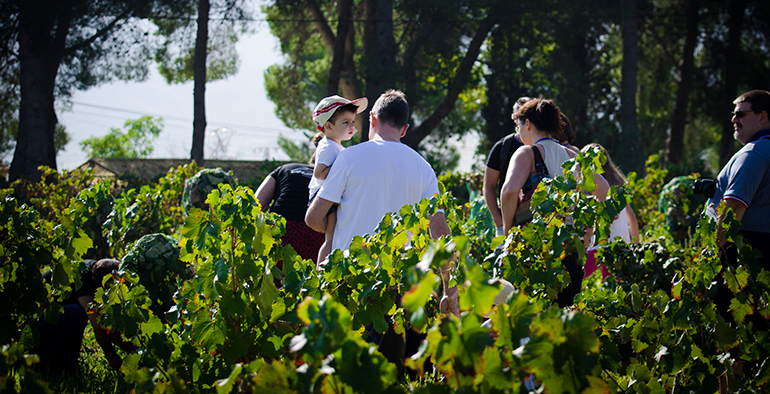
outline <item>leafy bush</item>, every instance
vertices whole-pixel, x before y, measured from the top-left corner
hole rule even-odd
[[[207,209],[206,198],[212,190],[216,189],[217,185],[221,183],[225,183],[235,187],[237,182],[231,172],[226,172],[219,168],[214,169],[203,169],[190,178],[185,181],[185,186],[182,201],[185,211],[189,212],[192,208]]]
[[[442,193],[384,217],[374,234],[355,238],[348,252],[335,251],[321,269],[278,242],[286,227],[283,218],[260,211],[251,188],[222,184],[207,196],[208,210],[192,209],[178,228],[166,227],[179,238],[180,266],[195,266],[194,276],[175,283],[171,308],[161,318],[151,311],[158,285],[142,281],[140,265],[120,273],[95,298],[101,324],[122,333],[137,349],[124,357],[120,375],[135,392],[476,392],[480,393],[540,391],[566,393],[601,392],[716,392],[719,376],[728,376],[732,390],[766,392],[770,378],[770,344],[767,333],[756,328],[753,321],[770,318],[770,275],[753,263],[751,251],[739,239],[736,222],[729,223],[729,236],[740,246],[741,266],[723,268],[728,289],[735,294],[727,320],[714,307],[715,280],[722,267],[714,246],[714,224],[702,219],[690,240],[680,245],[660,226],[662,219],[654,207],[666,173],[649,162],[647,177],[637,180],[634,175],[626,188],[612,188],[609,200],[601,202],[584,193],[601,158],[593,151],[565,164],[565,177],[542,182],[532,199],[535,221],[503,238],[492,238],[483,219],[484,205],[470,190],[468,203],[460,203],[442,187]],[[10,305],[18,310],[3,312],[11,323],[4,334],[0,378],[5,383],[22,376],[30,385],[40,380],[27,368],[35,359],[19,357],[26,347],[22,333],[44,303],[62,296],[56,287],[74,277],[74,264],[92,244],[81,226],[93,215],[101,184],[82,190],[57,217],[57,227],[39,217],[35,210],[6,197],[1,206],[4,217],[1,257],[3,289],[34,289],[35,301]],[[614,216],[631,200],[651,241],[637,246],[611,242],[597,254],[612,274],[605,283],[587,280],[573,307],[558,309],[556,296],[571,281],[561,262],[567,254],[584,255],[584,229],[594,227],[599,242],[605,242]],[[382,333],[390,327],[400,335],[411,329],[426,335],[419,350],[405,362],[420,377],[408,386],[399,385],[397,372],[364,336],[365,327]],[[453,260],[451,285],[458,285],[461,318],[440,315],[437,295],[444,291],[436,269]],[[443,208],[453,237],[434,240],[428,236],[426,216]],[[50,261],[56,277],[50,289],[39,285],[40,261]],[[502,278],[511,282],[516,289],[507,301],[494,306]],[[741,379],[733,379],[733,366],[743,363]],[[126,191],[124,207],[137,195]],[[147,189],[152,196],[162,195],[160,189]],[[141,222],[126,216],[127,226]]]

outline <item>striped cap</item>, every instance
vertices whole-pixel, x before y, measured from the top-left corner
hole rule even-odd
[[[323,126],[331,117],[337,108],[350,104],[357,106],[357,110],[356,113],[361,113],[368,107],[368,99],[364,97],[353,100],[349,100],[337,95],[324,98],[320,101],[313,112],[313,120],[318,130],[323,132]]]

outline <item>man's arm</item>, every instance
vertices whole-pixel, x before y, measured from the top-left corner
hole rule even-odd
[[[458,289],[456,285],[450,287],[449,282],[451,278],[450,274],[452,261],[448,261],[445,265],[440,268],[440,273],[444,290],[444,295],[440,302],[440,311],[445,314],[453,314],[459,318]],[[443,212],[438,212],[434,215],[429,215],[429,232],[432,239],[437,239],[443,236],[447,236],[451,235],[451,231],[449,227]]]
[[[500,176],[500,171],[487,167],[485,169],[483,180],[483,192],[485,203],[491,215],[495,225],[495,227],[501,227],[503,224],[502,215],[497,199],[496,187]]]
[[[307,211],[306,210],[305,222],[310,228],[318,232],[325,232],[327,221],[327,214],[334,203],[318,196],[316,196],[313,200]]]
[[[722,200],[726,206],[723,212],[718,216],[717,221],[717,247],[722,248],[726,243],[725,229],[721,226],[725,218],[726,218],[727,208],[732,208],[734,212],[736,220],[741,221],[747,209],[747,207],[740,201],[736,199],[730,198],[726,198]]]

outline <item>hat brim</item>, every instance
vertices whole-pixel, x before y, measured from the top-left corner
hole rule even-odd
[[[366,97],[362,97],[357,99],[353,100],[346,104],[347,105],[354,104],[357,108],[356,114],[361,113],[365,111],[368,106],[368,100]]]

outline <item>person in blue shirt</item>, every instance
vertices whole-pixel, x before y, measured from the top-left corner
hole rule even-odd
[[[763,269],[770,271],[770,92],[763,90],[752,90],[734,100],[735,107],[731,117],[734,128],[734,138],[744,145],[728,162],[719,173],[714,194],[707,203],[706,214],[717,222],[717,244],[723,267],[717,278],[717,292],[714,300],[716,308],[727,321],[733,322],[730,303],[734,296],[724,279],[727,267],[738,265],[737,247],[733,242],[727,242],[723,225],[728,209],[720,214],[718,208],[722,205],[733,210],[734,216],[740,223],[740,233],[748,244],[762,254],[758,262]],[[770,324],[760,313],[753,313],[747,317],[758,330],[770,330]]]
[[[734,138],[744,145],[728,162],[719,173],[715,192],[708,202],[706,213],[717,222],[717,245],[724,249],[727,245],[722,224],[726,214],[717,215],[719,205],[723,204],[734,211],[736,219],[741,222],[740,232],[752,247],[763,252],[763,268],[770,269],[768,262],[770,258],[770,197],[770,92],[763,90],[753,90],[743,94],[734,100],[735,107],[732,118],[734,129]]]

